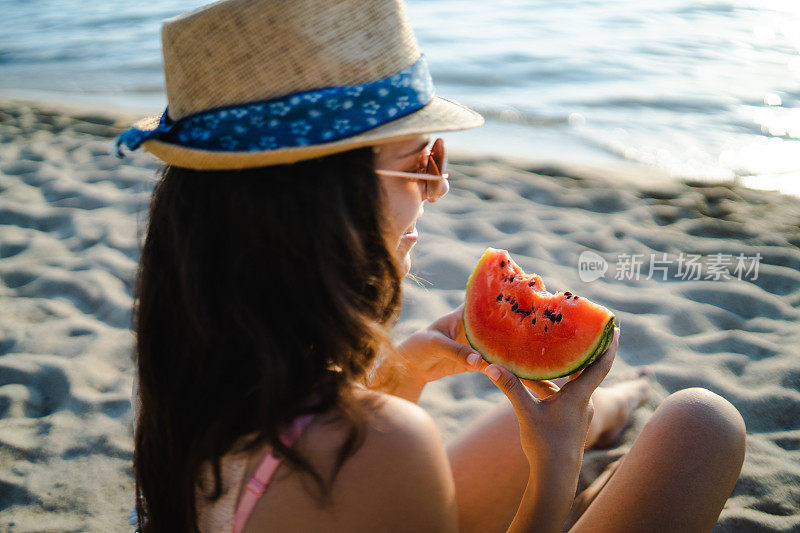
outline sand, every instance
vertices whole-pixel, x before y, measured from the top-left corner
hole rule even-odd
[[[550,290],[570,290],[616,310],[623,334],[613,376],[640,365],[650,365],[657,377],[650,401],[638,411],[618,447],[587,452],[580,484],[586,485],[605,465],[625,452],[660,400],[678,389],[700,385],[725,396],[742,412],[748,428],[747,455],[742,475],[721,516],[717,531],[800,531],[800,198],[738,187],[673,181],[652,171],[542,163],[463,154],[451,154],[451,192],[443,201],[426,207],[413,260],[417,280],[405,282],[405,305],[396,333],[400,338],[459,305],[470,269],[487,246],[508,249],[525,270],[542,274]],[[132,118],[108,110],[0,99],[0,531],[130,531],[126,516],[133,502],[132,447],[129,398],[132,379],[130,317],[132,286],[156,161],[141,152],[121,161],[107,155],[109,140]],[[419,403],[432,414],[446,442],[467,423],[504,397],[482,374],[462,374],[428,385]],[[681,279],[676,264],[680,254],[760,256],[757,275],[716,279]],[[582,252],[592,251],[610,264],[604,278],[582,282],[577,260]],[[620,254],[644,254],[640,279],[622,277]],[[646,278],[650,253],[672,260],[665,272]]]

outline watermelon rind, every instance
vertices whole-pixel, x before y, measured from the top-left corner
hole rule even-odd
[[[477,351],[486,362],[490,364],[495,363],[503,366],[520,378],[530,380],[547,380],[567,376],[577,372],[585,368],[595,361],[598,357],[604,353],[612,341],[615,327],[615,317],[612,315],[607,321],[597,342],[593,348],[587,351],[585,356],[577,359],[573,366],[561,370],[554,373],[537,374],[529,371],[529,369],[517,366],[501,360],[494,360],[493,356],[480,348],[470,339],[469,330],[465,316],[461,316],[464,324],[465,336],[470,345]]]

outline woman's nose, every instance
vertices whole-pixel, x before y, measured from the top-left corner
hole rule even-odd
[[[449,185],[449,181],[444,179],[441,183],[441,190],[437,199],[438,199],[444,196],[448,193],[450,188]]]
[[[431,203],[435,202],[449,192],[449,184],[448,180],[444,179],[444,180],[433,182],[435,181],[428,181],[426,189],[426,199]]]

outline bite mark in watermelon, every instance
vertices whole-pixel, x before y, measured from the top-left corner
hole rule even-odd
[[[606,350],[613,337],[615,316],[606,308],[568,291],[552,294],[547,292],[542,278],[535,274],[526,274],[511,258],[508,251],[488,248],[468,279],[463,317],[466,337],[470,344],[487,362],[501,364],[519,377],[532,380],[552,379],[574,373],[589,365]]]

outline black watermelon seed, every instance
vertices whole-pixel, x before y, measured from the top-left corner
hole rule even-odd
[[[547,332],[547,326],[545,326],[544,329],[545,332]]]
[[[504,268],[505,267],[505,263],[506,262],[502,261],[500,263],[501,268]]]
[[[578,296],[574,296],[574,299],[577,300],[580,298]]]
[[[502,300],[503,296],[502,294],[499,294],[496,299],[497,302],[498,300],[498,302]]]
[[[571,298],[571,297],[570,295],[566,295],[565,298],[566,300],[567,298],[567,300]]]
[[[560,312],[556,317],[556,322],[560,322],[562,319],[562,315]]]
[[[532,320],[532,324],[534,324],[535,326],[536,322],[536,318],[535,316]]]
[[[517,304],[515,303],[512,307],[512,311],[516,312],[516,311],[518,308]]]
[[[509,279],[510,282],[513,282],[515,277],[516,276],[511,276]]]
[[[568,297],[572,296],[572,293],[568,291],[567,291],[563,294],[566,294],[564,295]]]

